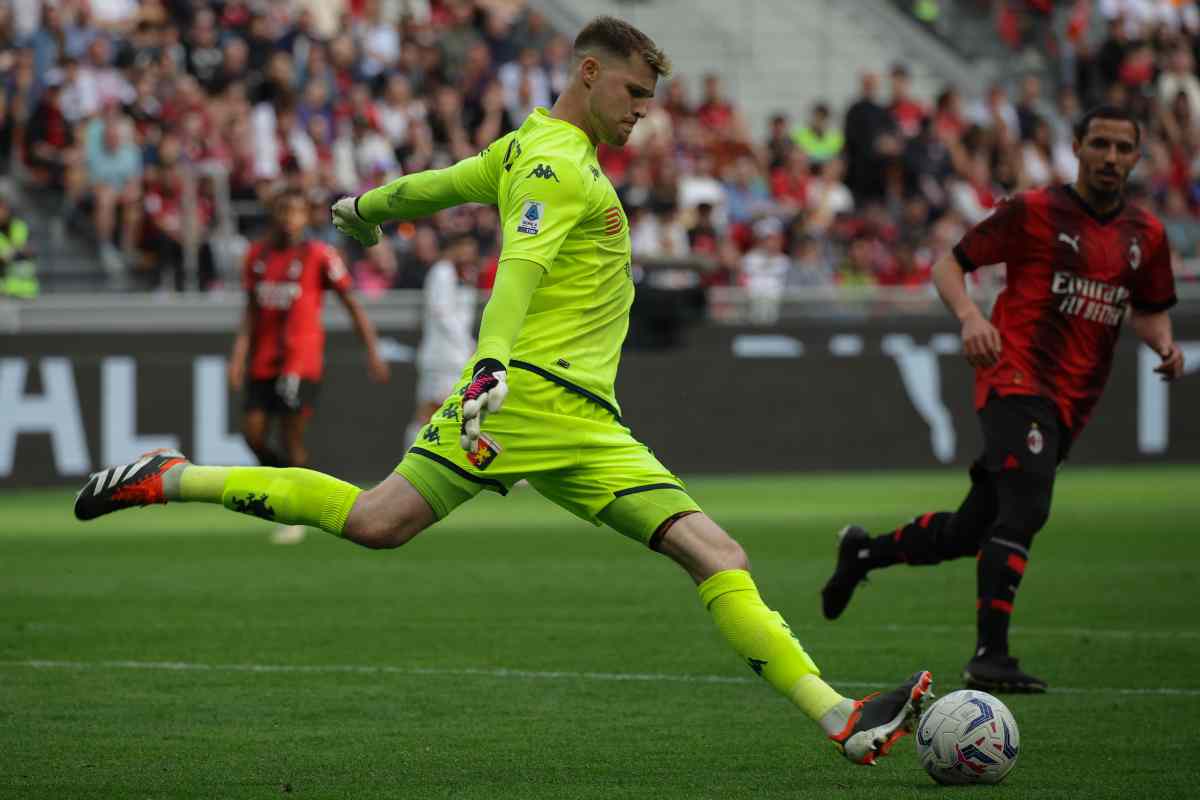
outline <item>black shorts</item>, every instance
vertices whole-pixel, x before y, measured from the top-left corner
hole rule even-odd
[[[275,378],[265,380],[253,380],[248,383],[244,394],[243,411],[261,410],[271,415],[283,415],[294,413],[311,414],[315,408],[321,383],[303,380],[300,381],[298,395],[301,407],[297,410],[289,407],[282,396],[277,391]]]
[[[1066,459],[1072,442],[1072,433],[1061,421],[1055,404],[1049,399],[1038,396],[1015,395],[1001,396],[993,393],[979,414],[984,436],[984,451],[973,467],[991,473],[1015,471],[1052,480],[1060,463]]]

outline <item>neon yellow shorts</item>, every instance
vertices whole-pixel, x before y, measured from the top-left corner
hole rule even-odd
[[[506,494],[517,481],[525,478],[541,495],[592,524],[607,524],[627,536],[647,544],[663,522],[679,514],[701,510],[679,481],[608,409],[594,401],[522,368],[509,368],[509,392],[502,410],[489,416],[483,426],[480,447],[470,455],[460,448],[461,396],[467,382],[464,378],[418,435],[417,439],[395,471],[407,479],[431,506],[439,520],[484,489]]]

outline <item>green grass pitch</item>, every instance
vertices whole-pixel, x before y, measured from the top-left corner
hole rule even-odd
[[[69,491],[0,493],[0,798],[519,798],[927,798],[965,792],[978,797],[1057,798],[1195,797],[1196,718],[1200,715],[1200,467],[1064,471],[1049,525],[1038,537],[1017,605],[1013,648],[1029,669],[1052,682],[1046,697],[1006,697],[1021,727],[1022,750],[1017,768],[999,788],[946,789],[935,786],[918,766],[910,737],[876,770],[846,764],[808,721],[742,666],[720,638],[680,569],[615,534],[581,523],[526,489],[504,499],[486,495],[398,551],[369,552],[315,531],[296,547],[270,545],[268,524],[211,507],[179,506],[127,512],[84,525],[72,520]],[[955,506],[966,487],[965,471],[698,479],[689,484],[698,500],[748,548],[763,597],[784,614],[832,683],[855,696],[893,684],[920,666],[934,670],[936,692],[954,690],[973,641],[974,561],[877,573],[837,624],[819,617],[818,589],[831,569],[835,529],[850,519],[886,531],[918,512]]]

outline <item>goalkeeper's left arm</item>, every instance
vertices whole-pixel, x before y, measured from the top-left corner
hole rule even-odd
[[[383,186],[372,189],[356,197],[342,197],[332,208],[333,223],[338,230],[367,247],[377,244],[381,238],[380,223],[396,220],[408,220],[429,216],[444,209],[467,202],[495,204],[497,178],[484,154],[478,154],[443,169],[429,170],[404,176]]]

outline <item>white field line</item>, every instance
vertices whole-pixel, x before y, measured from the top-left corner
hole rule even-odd
[[[0,668],[26,668],[38,670],[85,670],[90,671],[127,670],[308,674],[347,674],[453,677],[457,676],[528,680],[555,680],[658,683],[663,682],[707,684],[753,684],[761,681],[746,677],[676,673],[629,673],[527,670],[500,668],[445,668],[401,667],[385,665],[283,665],[261,664],[212,664],[172,661],[111,660],[91,662],[55,660],[26,660],[22,661],[0,661]],[[1051,687],[1050,694],[1200,697],[1200,688],[1156,687],[1090,688]],[[837,681],[836,685],[849,688],[882,688],[893,682],[895,678],[876,682]]]

